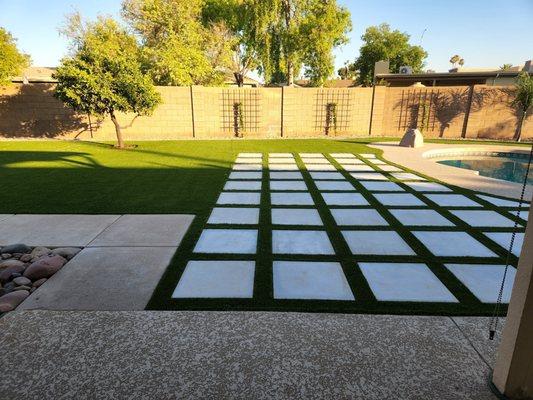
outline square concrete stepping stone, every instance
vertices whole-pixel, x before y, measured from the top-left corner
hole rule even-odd
[[[330,161],[325,158],[302,158],[302,161],[306,164],[331,164]]]
[[[371,163],[375,165],[387,165],[387,163],[382,160],[375,158],[377,159],[371,159]]]
[[[494,211],[490,210],[455,210],[450,212],[471,226],[478,227],[510,227],[514,226],[514,221],[507,218]]]
[[[484,235],[491,239],[502,247],[508,249],[510,245],[512,233],[508,232],[485,232]],[[525,235],[522,231],[515,234],[515,240],[513,246],[512,253],[517,256],[520,256],[523,245]]]
[[[237,157],[241,157],[254,158],[261,157],[264,155],[261,153],[239,153]]]
[[[425,264],[415,263],[365,263],[359,263],[360,268],[377,300],[382,301],[405,301],[428,302],[459,302],[444,285]]]
[[[322,158],[325,156],[321,153],[299,153],[299,156],[302,158]]]
[[[17,310],[26,309],[102,311],[113,310],[117,311],[144,310],[156,287],[178,247],[150,247],[97,247],[85,248],[48,280],[19,306]]]
[[[217,200],[217,204],[222,205],[256,205],[260,204],[261,193],[245,192],[222,192]]]
[[[258,230],[252,229],[205,229],[202,233],[194,249],[194,253],[207,253],[244,254],[256,254]]]
[[[482,207],[482,205],[474,201],[463,195],[457,194],[427,194],[426,197],[437,204],[442,207]]]
[[[402,169],[392,165],[388,165],[389,164],[385,165],[379,165],[379,169],[383,171],[390,172],[400,172],[404,171]]]
[[[354,154],[350,153],[330,153],[330,156],[334,158],[356,158],[356,156]]]
[[[362,165],[362,164],[366,165],[363,161],[354,157],[355,158],[338,158],[334,159],[340,164],[355,165]]]
[[[305,166],[308,171],[337,171],[336,167],[330,164],[306,164]]]
[[[509,213],[516,217],[518,217],[524,220],[528,221],[529,217],[529,211],[521,210],[520,209],[520,213],[518,210],[513,210],[515,211],[509,211]]]
[[[231,180],[227,182],[226,183],[223,190],[242,190],[259,191],[261,190],[262,182],[260,181],[241,181]]]
[[[271,210],[272,214],[272,224],[277,225],[304,225],[319,226],[323,225],[319,214],[316,209],[293,209],[275,208]]]
[[[303,180],[303,175],[299,172],[270,172],[270,179],[283,180]]]
[[[14,215],[15,214],[0,214],[0,221],[4,220]]]
[[[330,209],[337,225],[342,226],[389,226],[388,222],[374,209]]]
[[[376,154],[374,153],[360,153],[359,156],[367,158],[375,158],[376,156]]]
[[[269,158],[280,158],[289,157],[293,157],[295,156],[291,153],[269,153]]]
[[[372,195],[380,202],[385,205],[390,206],[426,206],[426,204],[422,201],[412,194],[408,193],[376,193]]]
[[[400,209],[396,210],[392,209],[394,210],[389,210],[397,220],[398,219],[403,225],[410,226],[454,226],[454,224],[450,221],[434,210],[402,210]]]
[[[99,234],[118,219],[121,215],[93,215],[63,214],[59,215],[53,214],[34,214],[30,215],[24,214],[17,214],[3,220],[0,224],[0,243],[3,245],[15,243],[24,243],[31,246],[70,247],[68,246],[81,247],[86,246]]]
[[[259,208],[248,208],[226,207],[221,207],[219,208],[214,208],[211,214],[207,223],[210,224],[247,224],[254,225],[258,224],[259,220]]]
[[[303,180],[301,181],[270,181],[270,189],[273,191],[307,191],[307,187],[304,181]]]
[[[482,303],[496,303],[504,274],[505,265],[487,265],[465,264],[444,264]],[[516,268],[509,266],[507,272],[506,278],[502,295],[502,303],[509,303],[516,273]]]
[[[412,232],[433,255],[443,257],[496,257],[497,255],[466,232],[442,232],[417,231]]]
[[[274,298],[281,299],[336,300],[355,300],[342,269],[340,263],[332,262],[314,262],[292,261],[274,261],[273,270]]]
[[[315,183],[317,187],[320,191],[356,191],[352,184],[346,181],[315,181]]]
[[[345,177],[339,172],[310,172],[311,177],[315,180],[345,180]]]
[[[262,179],[262,172],[231,172],[229,176],[230,181],[231,180],[258,180]]]
[[[406,173],[408,172],[403,173],[399,172],[401,173],[390,173],[392,174],[390,175],[399,180],[413,180],[426,181],[426,179],[420,176],[416,175],[412,173]]]
[[[378,182],[368,181],[361,182],[361,183],[367,190],[372,191],[376,191],[399,192],[405,192],[405,190],[397,184],[392,182],[384,182],[376,181]]]
[[[123,215],[111,225],[101,232],[89,245],[90,247],[109,246],[177,246],[182,240],[194,218],[194,215],[164,214],[162,215]]]
[[[336,206],[334,205],[343,206],[355,206],[366,205],[370,204],[366,200],[361,194],[357,193],[331,193],[325,192],[321,194],[326,204],[330,206]]]
[[[373,255],[414,255],[416,254],[407,243],[403,240],[399,234],[393,231],[342,231],[342,234],[350,249],[353,255],[358,255],[362,254]]]
[[[335,254],[334,250],[326,232],[322,231],[285,230],[272,230],[272,245],[274,254],[278,254],[327,255],[331,255]]]
[[[235,164],[261,164],[262,162],[262,158],[238,158],[235,160]]]
[[[364,164],[359,165],[355,164],[341,164],[342,168],[350,172],[372,172],[376,170],[372,167],[368,165]]]
[[[294,158],[270,158],[269,160],[269,164],[291,164],[295,163],[295,162]]]
[[[235,171],[261,171],[263,167],[262,164],[234,164],[233,169]]]
[[[286,163],[284,164],[269,164],[269,169],[272,171],[298,171],[299,169],[296,163]]]
[[[440,184],[432,182],[426,182],[428,181],[424,182],[405,182],[404,184],[417,191],[422,192],[449,192],[453,190],[441,184]]]
[[[377,172],[353,172],[349,174],[354,178],[361,181],[366,180],[372,180],[387,181],[390,179],[389,178],[382,174]]]
[[[310,194],[306,192],[304,193],[291,193],[278,192],[274,193],[271,193],[271,204],[274,205],[314,205],[314,202]]]
[[[491,203],[500,207],[516,207],[520,206],[518,201],[502,199],[486,195],[478,195],[476,196]],[[522,207],[528,207],[530,203],[524,202]]]
[[[255,263],[254,261],[189,261],[172,295],[172,298],[252,298],[253,294]]]

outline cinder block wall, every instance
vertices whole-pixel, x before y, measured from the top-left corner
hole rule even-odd
[[[155,140],[197,138],[230,138],[235,136],[233,108],[236,103],[242,109],[244,125],[241,130],[243,137],[262,138],[326,137],[327,104],[335,104],[335,128],[330,117],[328,136],[333,137],[368,136],[372,119],[371,136],[400,136],[410,127],[421,127],[424,119],[424,135],[428,137],[458,138],[511,139],[515,132],[517,121],[516,113],[510,106],[514,88],[508,87],[474,86],[473,92],[469,87],[402,88],[388,87],[336,89],[332,88],[226,88],[193,86],[189,87],[157,87],[163,101],[151,116],[136,117],[130,114],[119,114],[118,119],[124,127],[124,136],[129,140]],[[101,121],[74,113],[53,97],[54,84],[15,84],[0,89],[0,138],[71,138],[105,140],[115,140],[114,127],[108,117]],[[533,138],[533,116],[524,125],[523,138]],[[465,127],[467,113],[468,121]]]

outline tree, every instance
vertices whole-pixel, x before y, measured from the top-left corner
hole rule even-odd
[[[374,66],[377,61],[384,60],[389,60],[390,68],[392,72],[398,72],[400,67],[406,65],[411,66],[414,72],[421,72],[424,65],[424,61],[427,56],[427,52],[420,46],[410,45],[409,42],[410,37],[407,33],[403,33],[398,30],[392,30],[388,24],[383,23],[378,26],[372,26],[366,29],[365,33],[361,37],[364,43],[360,49],[360,54],[353,64],[353,68],[359,72],[359,83],[367,86],[371,86],[373,82],[374,72]]]
[[[347,62],[345,62],[344,66],[338,69],[337,73],[340,79],[356,79],[358,75],[357,76],[357,72],[355,69],[354,65]]]
[[[27,68],[30,64],[30,56],[19,51],[16,45],[16,41],[8,31],[1,27],[0,28],[0,85],[5,85],[10,83],[12,77],[20,74],[24,68]]]
[[[533,77],[528,72],[524,71],[518,75],[515,85],[516,89],[515,97],[512,103],[512,106],[516,107],[518,114],[518,121],[514,139],[517,141],[521,140],[522,129],[525,121],[528,117],[530,112],[533,108]]]
[[[259,63],[259,70],[267,82],[293,85],[295,76],[304,68],[304,73],[310,80],[312,85],[321,85],[334,71],[332,49],[347,42],[347,33],[351,28],[350,14],[346,8],[338,6],[335,0],[247,0],[250,9],[247,29],[246,33],[257,52]]]
[[[506,71],[510,70],[513,66],[514,65],[510,63],[506,63],[501,66],[500,65],[500,70],[505,71]]]
[[[99,116],[109,115],[114,124],[119,148],[124,148],[122,132],[116,116],[116,112],[133,112],[139,115],[150,115],[161,100],[149,76],[141,71],[140,50],[136,39],[112,19],[100,17],[95,23],[82,24],[79,15],[71,18],[71,25],[63,32],[71,32],[71,55],[63,59],[54,76],[58,81],[55,92],[55,96],[76,111]]]
[[[227,58],[228,46],[223,37],[216,36],[221,33],[219,28],[212,30],[205,27],[202,23],[203,0],[124,0],[122,7],[122,16],[140,37],[143,45],[142,57],[144,70],[149,72],[156,84],[161,85],[191,85],[195,84],[208,85],[219,84],[223,82],[223,73],[220,69],[220,63]]]
[[[464,65],[464,59],[462,58],[458,55],[455,55],[450,58],[450,62],[454,68],[458,63],[460,67]]]

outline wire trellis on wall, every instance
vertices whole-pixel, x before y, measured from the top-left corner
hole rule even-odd
[[[335,90],[327,89],[329,90],[318,90],[315,95],[315,131],[320,132],[326,135],[343,134],[348,132],[351,123],[352,107],[351,94],[350,90],[345,90],[341,89]],[[334,119],[335,121],[335,126],[331,126],[332,116],[330,115],[332,108],[335,113]]]
[[[259,90],[237,89],[225,89],[220,92],[221,116],[221,124],[222,130],[226,133],[230,133],[234,134],[238,132],[245,135],[248,132],[259,132],[259,123],[261,119],[261,95]],[[240,114],[238,119],[235,118],[235,110],[238,109]],[[235,127],[236,123],[238,123],[239,127]]]
[[[436,128],[437,120],[435,110],[435,99],[439,98],[439,93],[432,90],[403,90],[401,95],[399,115],[398,116],[398,131],[404,131],[411,128],[421,128],[426,131],[432,131]]]

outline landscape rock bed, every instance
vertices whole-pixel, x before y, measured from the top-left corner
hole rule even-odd
[[[31,247],[24,244],[12,244],[0,248],[0,313],[8,312],[13,310],[66,264],[72,258],[81,251],[81,248],[75,247],[63,247],[51,249],[46,247],[39,246],[35,247]]]

